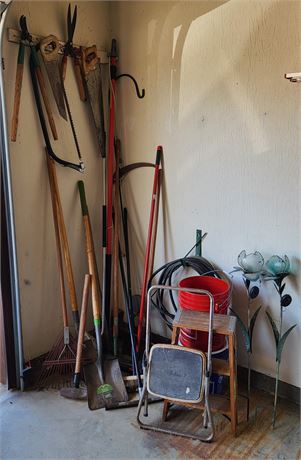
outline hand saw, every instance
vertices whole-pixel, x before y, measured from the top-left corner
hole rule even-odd
[[[60,58],[58,53],[59,49],[59,42],[57,38],[52,34],[40,41],[40,51],[44,61],[45,66],[53,93],[60,115],[67,121],[68,121],[64,97],[64,90],[62,86],[62,83],[60,67]]]
[[[102,157],[105,157],[106,153],[106,144],[105,133],[104,116],[101,73],[100,60],[97,54],[97,49],[95,45],[82,50],[82,65],[89,101],[91,108],[97,133],[98,141]]]

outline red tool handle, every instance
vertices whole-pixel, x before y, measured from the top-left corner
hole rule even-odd
[[[153,186],[152,195],[150,215],[149,222],[147,242],[145,258],[144,267],[143,282],[142,287],[140,307],[139,316],[138,331],[137,340],[137,352],[139,351],[142,333],[143,328],[144,314],[144,310],[148,280],[149,272],[150,253],[152,240],[153,230],[153,226],[155,213],[156,203],[158,195],[158,185],[159,169],[163,150],[161,146],[157,146],[157,153],[155,167]]]

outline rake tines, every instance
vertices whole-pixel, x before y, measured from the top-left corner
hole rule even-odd
[[[46,389],[48,388],[59,389],[63,386],[71,385],[71,380],[75,367],[75,359],[76,341],[70,334],[69,339],[69,343],[66,344],[65,337],[60,336],[50,352],[48,354],[42,365],[42,369],[36,385],[37,389]]]

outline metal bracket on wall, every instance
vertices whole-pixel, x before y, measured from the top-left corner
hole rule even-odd
[[[12,28],[8,28],[7,31],[7,38],[9,42],[19,44],[21,39],[21,31],[17,29]],[[109,64],[109,59],[108,52],[104,49],[98,49],[97,51],[100,59],[100,63],[103,64]],[[32,35],[32,44],[37,45],[41,40],[45,38],[45,37],[33,34]],[[59,40],[59,48],[58,53],[62,55],[63,55],[64,51],[65,43],[64,41]],[[79,49],[85,49],[86,47],[74,44],[73,47]],[[29,46],[26,43],[25,46]]]

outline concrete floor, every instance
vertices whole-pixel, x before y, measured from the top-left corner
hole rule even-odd
[[[229,422],[220,415],[215,416],[216,430],[216,441],[208,445],[192,440],[137,429],[135,419],[136,409],[126,409],[107,412],[103,410],[89,412],[86,402],[68,400],[61,397],[56,391],[28,392],[23,393],[2,391],[0,395],[1,413],[1,446],[0,455],[1,459],[110,459],[182,458],[273,459],[296,459],[300,457],[299,407],[280,400],[276,430],[271,430],[271,419],[272,397],[259,392],[256,397],[257,418],[254,411],[249,423],[243,422],[238,426],[240,434],[236,439],[231,435]],[[180,411],[174,419],[174,424],[181,422],[185,428],[197,424],[198,412],[189,410],[186,414]],[[161,404],[150,405],[150,411],[159,417],[161,409]]]

